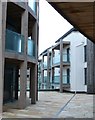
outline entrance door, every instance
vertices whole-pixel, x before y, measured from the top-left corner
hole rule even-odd
[[[16,91],[17,93],[16,89],[17,85],[16,86],[16,81],[18,82],[17,78],[16,80],[17,77],[16,76],[16,72],[15,67],[11,67],[7,66],[8,67],[5,67],[4,81],[4,103],[11,101],[11,102],[15,99]]]

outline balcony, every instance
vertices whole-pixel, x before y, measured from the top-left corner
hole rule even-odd
[[[5,46],[6,51],[14,52],[23,53],[24,51],[24,36],[22,35],[7,29],[6,31],[6,35]]]
[[[27,53],[30,57],[34,57],[35,59],[35,44],[33,40],[29,39],[28,40],[27,49]]]
[[[63,57],[63,62],[70,63],[70,54],[65,54],[64,52]],[[60,55],[53,57],[53,65],[60,64]]]
[[[70,76],[64,75],[63,76],[63,84],[70,84]],[[54,82],[55,84],[59,84],[60,82],[60,76],[54,76]]]

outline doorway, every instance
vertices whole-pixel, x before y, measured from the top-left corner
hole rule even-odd
[[[4,82],[4,96],[3,94],[4,101],[2,102],[6,103],[8,102],[12,102],[17,99],[18,99],[18,71],[16,67],[14,66],[6,65],[5,67]]]

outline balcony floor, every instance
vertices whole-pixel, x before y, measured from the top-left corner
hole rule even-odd
[[[71,97],[75,94],[70,93],[66,93],[52,92],[39,92],[39,102],[38,100],[37,104],[29,106],[25,109],[21,110],[13,109],[8,109],[7,112],[4,112],[3,115],[4,118],[72,118],[70,117],[77,118],[92,118],[93,116],[93,95],[81,94],[77,94],[73,97],[74,98]],[[67,105],[67,106],[64,107],[64,106],[71,98],[72,98],[72,99]],[[61,108],[65,107],[64,108],[64,109]]]

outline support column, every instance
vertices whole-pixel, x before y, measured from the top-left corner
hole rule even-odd
[[[54,72],[53,61],[54,53],[54,49],[52,49],[51,57],[52,63],[51,74],[52,82],[54,85]],[[52,88],[53,88],[53,87],[52,86]]]
[[[37,69],[37,65],[35,64],[33,64],[30,69],[30,74],[31,86],[30,85],[31,89],[31,104],[35,104],[36,102],[37,92],[36,94],[37,90],[37,86],[36,88],[37,84],[37,81],[36,83],[37,77],[37,71],[36,73]]]
[[[92,42],[88,40],[87,43],[87,93],[95,93],[95,44]]]
[[[63,43],[61,39],[60,44],[60,91],[62,94],[63,90]]]
[[[27,62],[25,61],[21,64],[20,71],[20,94],[19,103],[19,107],[22,109],[26,107],[26,92],[27,78]],[[22,103],[22,101],[23,101],[23,102]]]
[[[35,44],[35,57],[37,61],[36,60],[35,66],[36,68],[37,67],[38,61],[38,25],[37,20],[34,24],[32,31],[32,39],[34,40]],[[38,79],[37,75],[38,77],[37,70],[35,67],[35,72],[36,75],[34,79],[35,81],[34,85],[35,83],[36,87],[35,85],[36,88],[34,88],[35,93],[36,92],[36,97],[35,97],[37,101],[38,99]],[[36,91],[35,91],[35,90],[36,90]]]
[[[46,81],[47,85],[47,89],[51,88],[50,87],[50,83],[49,74],[50,76],[49,71],[49,56],[50,58],[49,53],[49,49],[47,52],[47,83]]]
[[[5,44],[5,36],[6,32],[5,34],[6,28],[6,14],[7,6],[7,2],[5,3],[6,2],[1,2],[0,0],[0,117],[2,115],[3,109],[3,98],[4,90],[3,92],[4,80],[4,58]]]
[[[19,107],[22,109],[26,107],[26,92],[27,78],[27,53],[26,55],[27,51],[27,47],[28,33],[28,12],[26,9],[22,15],[21,24],[21,34],[24,35],[25,40],[24,44],[25,42],[24,47],[24,58],[25,58],[23,63],[21,64],[20,69],[20,94],[19,103]]]

